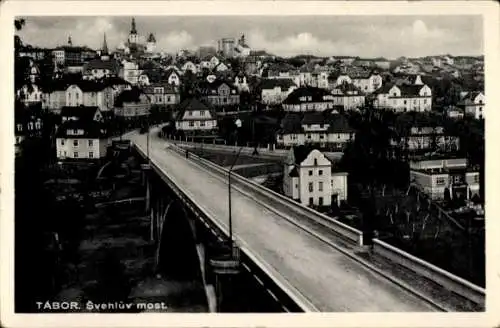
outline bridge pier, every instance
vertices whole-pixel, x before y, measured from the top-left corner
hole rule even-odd
[[[224,249],[221,253],[216,256],[214,256],[209,260],[210,268],[213,274],[214,278],[216,302],[216,308],[217,312],[232,312],[238,310],[231,306],[235,303],[233,300],[240,295],[235,292],[236,282],[240,273],[240,266],[239,251],[235,246],[231,249]]]

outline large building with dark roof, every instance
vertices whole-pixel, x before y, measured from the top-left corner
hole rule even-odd
[[[332,95],[325,89],[313,87],[301,87],[296,89],[291,93],[288,96],[283,102],[283,109],[288,112],[299,112],[318,111],[322,111],[334,108],[334,100]]]
[[[328,149],[334,151],[342,151],[348,143],[354,140],[356,131],[350,127],[346,117],[341,114],[334,114],[328,112],[288,113],[281,122],[281,128],[277,133],[277,144],[283,146],[287,147],[303,145],[308,145],[324,149]]]

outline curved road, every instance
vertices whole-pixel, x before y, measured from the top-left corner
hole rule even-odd
[[[237,243],[242,240],[262,259],[279,273],[321,312],[422,312],[437,311],[431,305],[388,281],[357,262],[319,240],[236,190],[233,190],[233,234]],[[174,183],[183,187],[196,203],[214,218],[227,225],[228,211],[227,184],[210,174],[202,170],[198,166],[172,150],[167,149],[168,143],[151,133],[150,140],[150,158],[157,166],[164,170]],[[130,140],[144,150],[146,145],[146,136],[135,133],[128,136]]]

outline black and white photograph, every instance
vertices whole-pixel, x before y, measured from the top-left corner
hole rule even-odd
[[[357,313],[486,313],[486,197],[492,178],[486,179],[485,120],[492,113],[489,84],[485,89],[486,36],[485,17],[482,13],[440,14],[407,12],[403,14],[342,14],[337,12],[285,15],[278,10],[225,15],[224,4],[217,4],[220,13],[190,15],[161,11],[94,14],[18,14],[10,20],[13,59],[9,68],[14,74],[10,107],[2,109],[11,115],[12,149],[12,162],[12,309],[15,314],[176,314],[216,314]]]

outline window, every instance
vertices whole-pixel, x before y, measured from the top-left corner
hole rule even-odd
[[[93,153],[94,152],[89,152],[89,158],[94,158]]]
[[[323,170],[319,170],[318,173],[319,176],[322,176],[323,174]]]
[[[311,182],[309,182],[308,188],[309,192],[313,192],[313,183]]]
[[[308,174],[309,172],[309,176],[312,176],[313,175],[313,171],[311,170],[309,170]]]
[[[439,177],[436,179],[436,184],[439,185],[445,185],[445,178]]]
[[[427,99],[424,99],[424,104],[427,104]]]
[[[74,146],[78,146],[79,142],[78,144],[78,140],[74,139],[76,140],[73,140],[73,144]]]
[[[189,121],[189,125],[190,127],[194,127],[194,121]]]
[[[318,187],[319,191],[323,191],[323,182],[320,181],[319,184],[319,189]]]
[[[88,140],[88,146],[91,147],[93,146],[93,140]]]
[[[23,129],[23,128],[22,124],[17,124],[17,129],[20,133]]]
[[[314,160],[314,165],[317,166],[318,164],[316,157]]]
[[[65,144],[65,140],[63,139],[62,138],[60,143],[63,147]]]
[[[479,174],[475,174],[477,175],[474,175],[474,181],[475,183],[479,183],[480,178]]]
[[[308,134],[308,139],[311,139],[311,134]]]
[[[314,204],[313,197],[310,197],[309,200],[309,206],[312,206]]]
[[[319,206],[323,206],[323,197],[319,197]]]
[[[407,101],[405,99],[404,102],[405,106],[407,103]]]
[[[78,158],[78,152],[74,152],[74,158]]]
[[[204,127],[205,126],[205,122],[203,121],[200,122],[200,127]]]
[[[319,137],[320,139],[324,139],[324,135],[322,133]]]
[[[204,116],[205,115],[205,111],[203,110],[201,111],[200,112],[200,116]]]

